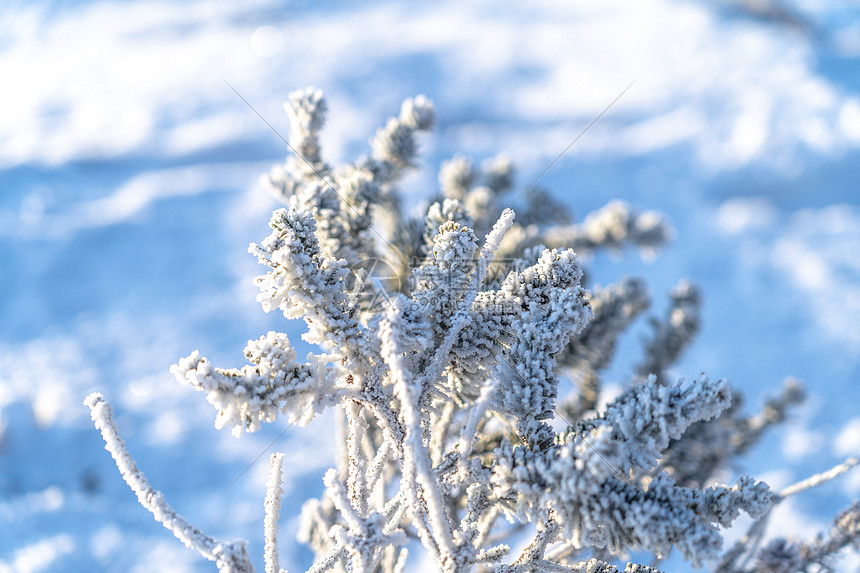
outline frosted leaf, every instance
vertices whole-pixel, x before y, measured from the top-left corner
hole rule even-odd
[[[431,102],[423,96],[419,96],[404,101],[398,118],[390,118],[384,128],[380,129],[371,142],[372,150],[372,155],[367,165],[374,173],[380,182],[388,182],[398,178],[402,170],[413,166],[417,155],[417,144],[415,140],[416,132],[430,130],[435,120],[435,111]]]
[[[642,378],[654,373],[659,379],[666,369],[676,362],[683,351],[691,342],[698,332],[700,327],[701,297],[697,288],[688,281],[683,280],[670,292],[671,304],[666,317],[663,321],[652,321],[654,332],[652,339],[646,344],[646,355],[642,363],[637,367],[637,372]]]
[[[528,191],[525,196],[528,201],[525,211],[519,218],[520,224],[524,226],[535,225],[546,227],[557,225],[569,224],[572,216],[567,206],[563,203],[559,201],[546,191],[539,188],[535,188]]]
[[[629,468],[650,469],[654,467],[661,452],[667,448],[671,440],[679,438],[691,424],[716,417],[731,404],[731,391],[725,380],[712,381],[706,375],[691,383],[681,380],[670,386],[660,385],[653,376],[640,385],[634,386],[607,406],[604,413],[597,419],[583,423],[584,427],[607,424],[613,428],[613,435],[627,444],[629,458],[620,469],[625,470]]]
[[[215,368],[196,351],[171,367],[171,372],[179,382],[207,394],[207,400],[214,406],[218,413],[215,424],[217,428],[230,427],[233,434],[238,437],[243,432],[253,432],[259,430],[262,422],[273,422],[279,412],[287,413],[296,420],[316,394],[324,389],[322,376],[313,365],[295,363],[295,352],[290,346],[285,334],[270,332],[265,336],[248,342],[245,353],[253,365],[245,366],[241,370]]]
[[[544,418],[551,417],[555,405],[558,381],[554,373],[556,355],[562,351],[572,336],[580,332],[592,317],[591,307],[585,292],[578,284],[583,274],[573,251],[545,250],[536,264],[518,273],[512,272],[502,284],[501,292],[518,303],[522,313],[512,321],[515,338],[508,352],[510,374],[503,374],[499,395],[499,407],[519,418],[527,417]]]
[[[445,198],[461,200],[465,197],[466,192],[470,189],[476,176],[471,159],[458,155],[442,163],[439,170],[439,183],[442,194]]]
[[[647,257],[673,239],[674,231],[664,216],[653,212],[639,213],[631,208],[629,204],[615,199],[602,208],[588,215],[582,223],[549,229],[542,239],[549,246],[569,246],[582,253],[604,248],[619,250],[626,244],[631,244],[640,248]]]
[[[459,201],[452,199],[446,199],[441,203],[437,202],[430,205],[425,216],[424,223],[424,235],[425,247],[427,254],[432,253],[436,236],[440,233],[440,227],[449,221],[457,223],[465,227],[473,227],[473,220],[463,205]]]
[[[257,298],[267,312],[280,308],[286,318],[303,318],[310,328],[304,339],[327,347],[346,344],[353,345],[371,352],[364,330],[355,317],[355,311],[347,296],[347,280],[350,273],[344,260],[321,256],[319,245],[315,234],[316,224],[312,214],[294,210],[278,209],[269,222],[274,231],[261,245],[252,244],[249,251],[257,255],[260,262],[272,268],[267,274],[256,278],[255,283],[261,291]],[[337,333],[333,338],[329,333]]]
[[[531,520],[541,506],[551,507],[573,546],[605,546],[613,552],[646,548],[664,556],[674,545],[695,564],[700,560],[715,557],[721,546],[721,538],[716,525],[724,525],[736,516],[740,509],[758,518],[770,505],[771,495],[766,485],[743,478],[732,488],[721,486],[702,491],[679,487],[666,474],[660,474],[643,490],[616,471],[624,462],[624,444],[614,439],[609,427],[598,427],[569,439],[563,444],[542,452],[535,452],[523,447],[510,448],[505,442],[496,452],[492,478],[496,495],[507,499],[515,494],[518,516]]]
[[[289,100],[284,106],[290,121],[290,141],[292,146],[301,158],[312,165],[321,163],[318,135],[324,124],[327,106],[323,93],[317,89],[309,87],[304,89],[295,91],[289,94]]]
[[[434,239],[432,252],[427,261],[413,272],[414,292],[412,298],[414,304],[425,311],[433,326],[434,334],[437,338],[442,337],[447,330],[455,313],[463,310],[464,298],[467,293],[475,266],[475,256],[478,249],[474,231],[454,221],[448,221],[440,226],[439,232]]]
[[[663,455],[660,467],[670,472],[679,483],[688,486],[702,486],[720,469],[725,468],[734,457],[746,451],[760,440],[766,430],[785,420],[790,408],[802,402],[805,394],[798,380],[786,379],[782,392],[768,399],[760,412],[749,415],[742,415],[742,401],[733,396],[733,404],[718,417],[694,424],[678,439],[672,441]]]
[[[792,573],[796,572],[801,564],[801,556],[800,549],[787,541],[783,538],[775,538],[759,551],[756,561],[757,571],[771,573]]]
[[[420,131],[428,131],[435,125],[435,108],[433,104],[426,96],[419,95],[415,97],[406,99],[402,104],[399,119],[403,124],[413,129]]]
[[[327,106],[322,92],[314,88],[306,88],[291,93],[284,107],[290,122],[289,146],[294,153],[288,156],[285,164],[274,167],[268,175],[263,178],[263,182],[275,196],[286,202],[298,195],[307,192],[308,186],[314,186],[319,183],[319,179],[328,172],[328,168],[321,159],[319,143],[319,132],[324,125]]]
[[[494,192],[489,188],[484,186],[479,186],[471,189],[463,199],[463,203],[466,209],[475,222],[476,229],[486,229],[490,227],[495,219],[500,210],[498,203],[498,199]]]
[[[612,359],[617,339],[634,319],[649,306],[650,300],[647,288],[641,280],[628,278],[608,287],[596,287],[589,296],[592,306],[594,317],[580,334],[572,338],[563,357],[563,363],[567,366],[580,369],[585,368],[597,371],[606,367]]]
[[[500,155],[484,162],[481,169],[484,187],[485,186],[498,195],[507,191],[511,188],[513,181],[514,170],[512,161],[505,155]]]

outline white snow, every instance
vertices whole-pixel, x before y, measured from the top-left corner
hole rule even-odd
[[[844,425],[837,435],[834,441],[834,448],[837,455],[842,456],[856,456],[860,455],[860,417],[854,417]]]
[[[62,557],[74,551],[75,544],[71,535],[61,534],[46,538],[27,546],[16,549],[11,559],[6,566],[16,573],[35,573],[41,571],[48,571],[61,567],[56,561]],[[0,567],[5,564],[0,560]]]

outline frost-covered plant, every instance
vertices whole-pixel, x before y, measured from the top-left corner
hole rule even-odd
[[[810,564],[821,563],[859,537],[856,504],[839,517],[831,534],[804,545],[775,539],[760,549],[757,530],[724,554],[720,531],[745,511],[761,529],[772,506],[788,495],[829,478],[853,464],[854,460],[793,489],[775,493],[764,483],[743,475],[732,485],[717,484],[713,478],[803,397],[793,381],[757,415],[743,417],[727,382],[702,375],[691,381],[672,379],[668,372],[699,329],[700,294],[685,280],[674,289],[666,318],[652,321],[653,331],[627,390],[601,409],[601,373],[612,360],[619,335],[649,306],[650,296],[643,281],[630,277],[610,286],[586,288],[580,254],[632,245],[651,256],[673,236],[664,217],[615,201],[578,223],[548,194],[537,190],[523,197],[527,207],[515,218],[511,161],[497,157],[479,168],[459,155],[441,166],[439,192],[419,218],[403,213],[395,187],[404,171],[416,165],[418,133],[432,128],[435,110],[423,96],[408,100],[371,141],[371,154],[351,164],[334,168],[323,159],[317,137],[327,109],[321,92],[310,88],[290,95],[291,156],[265,179],[287,206],[272,214],[270,235],[249,249],[269,271],[256,279],[262,308],[306,321],[304,339],[320,348],[300,363],[286,334],[271,332],[248,343],[245,353],[250,363],[238,370],[214,367],[196,351],[170,369],[180,382],[204,393],[217,412],[215,426],[228,428],[238,437],[282,416],[305,425],[326,408],[337,408],[343,419],[340,465],[325,473],[325,495],[305,503],[300,536],[317,554],[310,571],[396,572],[411,568],[407,551],[421,545],[443,572],[611,572],[629,551],[650,551],[658,561],[674,549],[696,566],[705,563],[733,572],[805,570]],[[119,438],[109,407],[99,394],[86,401],[126,481],[157,519],[224,572],[252,571],[243,543],[218,542],[184,522],[142,476]],[[265,524],[267,573],[280,571],[277,539],[283,455],[271,457]],[[573,381],[576,391],[558,400],[561,378]],[[627,563],[626,573],[658,571],[654,567]]]

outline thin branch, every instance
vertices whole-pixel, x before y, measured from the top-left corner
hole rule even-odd
[[[466,459],[471,452],[473,448],[479,422],[484,416],[498,385],[498,378],[494,377],[487,381],[481,389],[479,397],[470,410],[467,421],[462,430],[457,449],[460,455],[459,462],[461,468],[465,469]]]
[[[831,480],[848,471],[860,463],[860,458],[853,457],[847,459],[842,463],[824,472],[812,476],[806,479],[796,483],[780,491],[777,495],[782,499],[821,485]]]
[[[284,453],[272,453],[270,460],[270,467],[267,485],[267,493],[264,504],[265,509],[264,528],[265,547],[264,552],[265,569],[266,573],[281,573],[278,546],[278,523],[283,492],[282,487],[282,474]]]
[[[244,542],[225,543],[205,534],[182,518],[166,501],[161,492],[153,488],[128,451],[123,440],[119,435],[110,404],[106,402],[100,393],[91,393],[83,403],[90,408],[91,418],[105,441],[105,448],[112,456],[124,480],[136,495],[139,503],[153,515],[156,521],[160,523],[188,547],[195,550],[208,560],[215,561],[220,573],[250,573],[254,571],[246,551]]]

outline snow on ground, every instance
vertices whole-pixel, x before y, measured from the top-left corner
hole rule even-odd
[[[288,92],[311,84],[326,90],[331,110],[323,148],[333,163],[360,154],[373,130],[409,96],[424,92],[438,105],[438,130],[423,142],[425,171],[411,178],[405,192],[419,199],[431,191],[439,161],[458,151],[482,158],[504,151],[516,159],[522,186],[543,170],[627,85],[634,84],[540,181],[582,215],[617,196],[670,215],[679,238],[655,263],[599,257],[589,264],[596,283],[635,273],[648,278],[660,313],[668,289],[683,276],[701,284],[705,297],[704,332],[676,369],[679,376],[727,376],[755,405],[789,374],[805,379],[813,396],[784,437],[773,434],[745,460],[743,469],[790,483],[858,452],[857,405],[860,401],[860,66],[860,8],[851,0],[798,0],[791,5],[801,24],[776,22],[745,13],[728,1],[660,0],[500,4],[488,1],[349,5],[332,2],[43,2],[6,3],[0,14],[0,67],[3,71],[0,148],[0,571],[211,571],[211,566],[180,545],[142,510],[123,484],[80,402],[96,388],[114,403],[121,430],[140,465],[182,515],[214,536],[245,537],[260,570],[265,463],[257,463],[230,488],[224,489],[285,429],[281,423],[239,441],[212,428],[213,413],[204,398],[176,385],[166,369],[196,348],[222,366],[242,365],[244,342],[270,329],[285,330],[297,341],[298,327],[261,313],[249,280],[260,270],[244,249],[263,236],[274,202],[256,187],[257,177],[284,154],[284,142],[232,91],[231,86],[282,135],[289,130],[280,105]],[[289,455],[282,556],[290,571],[304,570],[311,554],[293,540],[300,502],[321,490],[320,477],[335,453],[328,419],[306,429],[290,428],[274,445]],[[860,492],[857,473],[794,500],[781,524],[812,532]],[[612,378],[622,383],[637,355],[643,323],[624,342]]]

